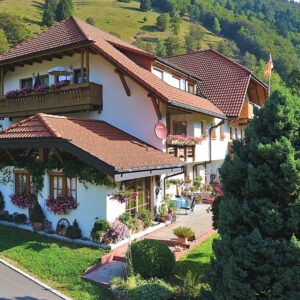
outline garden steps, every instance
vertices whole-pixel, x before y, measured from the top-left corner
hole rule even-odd
[[[111,284],[112,279],[116,277],[124,277],[125,275],[126,270],[126,266],[124,262],[120,261],[113,261],[103,265],[84,275],[83,278],[94,283],[102,285],[108,288]]]

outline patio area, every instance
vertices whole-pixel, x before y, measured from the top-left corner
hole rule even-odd
[[[179,210],[176,214],[176,221],[169,225],[154,232],[149,234],[144,238],[147,239],[158,240],[171,246],[175,246],[177,243],[177,237],[173,233],[173,229],[180,226],[190,227],[195,233],[196,242],[205,236],[209,236],[215,233],[212,227],[212,214],[209,210],[210,206],[209,204],[196,204],[195,208],[193,213],[188,212],[182,211]]]

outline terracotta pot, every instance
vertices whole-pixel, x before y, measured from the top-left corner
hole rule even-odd
[[[186,237],[178,237],[178,243],[181,244],[185,244],[185,246],[188,242],[188,238]]]
[[[167,216],[161,216],[160,219],[161,222],[166,222],[167,220]]]
[[[34,222],[33,221],[32,226],[35,232],[36,231],[42,231],[43,229],[43,223]]]

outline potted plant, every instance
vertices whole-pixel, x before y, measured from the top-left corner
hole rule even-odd
[[[178,243],[182,244],[186,244],[188,243],[188,239],[194,237],[195,235],[194,231],[191,228],[187,227],[180,227],[182,226],[175,228],[173,231],[174,235],[176,235],[178,239]]]
[[[39,203],[38,204],[37,200],[33,207],[32,206],[29,210],[29,215],[30,221],[35,231],[41,231],[43,228],[43,223],[45,219],[45,216],[43,211]]]
[[[165,199],[161,204],[160,209],[160,221],[162,222],[166,222],[168,218],[169,201],[170,200]]]
[[[102,220],[96,219],[95,223],[94,224],[93,228],[91,232],[91,236],[93,241],[99,243],[103,242],[103,237],[104,237],[106,232],[109,228],[109,224],[106,220]]]

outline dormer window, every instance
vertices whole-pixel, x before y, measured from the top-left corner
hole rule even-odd
[[[153,68],[153,74],[155,75],[162,80],[163,80],[163,71],[156,68]]]
[[[190,83],[188,83],[188,92],[192,94],[196,93],[195,92],[194,85]]]
[[[180,78],[176,76],[173,75],[172,78],[172,85],[177,88],[179,89],[180,87]]]

